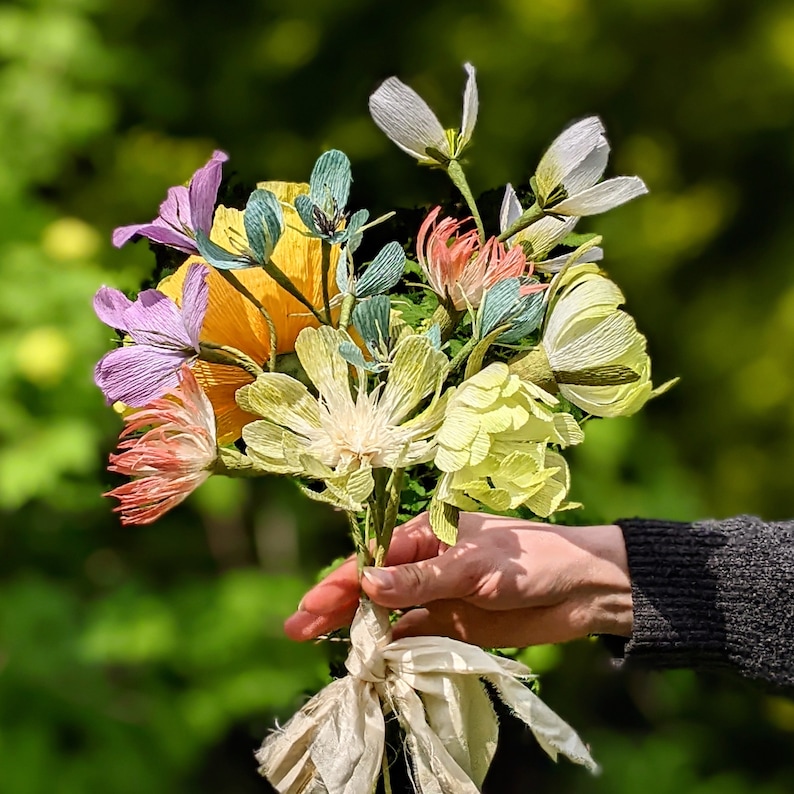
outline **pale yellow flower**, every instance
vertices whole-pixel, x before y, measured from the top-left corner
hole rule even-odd
[[[479,502],[499,512],[525,505],[537,515],[546,516],[557,510],[572,506],[565,503],[569,485],[568,466],[561,456],[548,448],[550,444],[565,446],[582,442],[583,433],[571,414],[549,410],[559,402],[552,395],[510,373],[506,363],[493,363],[467,380],[450,396],[442,425],[436,437],[438,448],[434,462],[443,473],[436,492],[436,499],[464,509],[477,509]]]
[[[409,335],[397,345],[385,384],[367,392],[363,372],[359,374],[358,391],[351,388],[349,363],[339,353],[340,344],[351,339],[346,333],[324,325],[318,329],[306,329],[299,334],[294,348],[305,371],[319,394],[315,398],[302,383],[283,373],[266,373],[238,392],[238,402],[246,412],[264,417],[247,425],[243,431],[248,456],[260,470],[296,475],[324,481],[327,491],[312,496],[350,510],[360,510],[373,488],[373,468],[398,469],[430,460],[436,450],[432,438],[443,414],[443,407],[437,399],[419,416],[411,417],[422,401],[439,390],[447,371],[447,359],[425,335]]]

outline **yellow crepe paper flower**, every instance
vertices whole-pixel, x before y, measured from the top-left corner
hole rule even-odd
[[[270,344],[267,324],[256,307],[211,267],[207,280],[209,287],[208,307],[200,335],[202,340],[237,348],[261,365],[270,355]],[[309,192],[309,186],[303,183],[263,182],[257,186],[272,191],[283,204],[286,226],[271,258],[315,307],[322,307],[321,260],[321,240],[305,237],[300,230],[305,228],[292,206],[296,195]],[[302,304],[284,290],[260,268],[237,269],[233,273],[272,315],[277,334],[277,354],[293,352],[298,334],[305,328],[318,326],[317,321]],[[199,361],[194,368],[195,375],[211,402],[217,416],[219,444],[229,443],[240,437],[243,426],[255,418],[241,409],[235,401],[236,391],[254,379],[242,369]],[[241,211],[220,205],[216,211],[210,238],[228,250],[237,250],[246,239]],[[162,281],[157,288],[177,302],[181,301],[182,284],[191,263],[204,261],[198,257],[191,257],[172,275]],[[333,278],[339,249],[333,248],[329,284],[332,296],[337,292]]]
[[[434,463],[443,473],[436,494],[437,499],[464,509],[477,509],[479,502],[495,510],[513,509],[523,504],[541,517],[573,505],[564,502],[569,486],[568,466],[560,455],[548,449],[549,444],[564,446],[580,443],[584,434],[571,414],[549,410],[559,402],[552,395],[510,373],[507,364],[493,363],[464,382],[449,399],[443,423],[436,437],[438,448]]]
[[[349,365],[338,352],[340,344],[351,339],[345,332],[325,326],[302,330],[294,346],[299,359],[320,397],[314,397],[303,383],[283,373],[265,373],[238,392],[237,401],[246,412],[264,417],[245,426],[243,433],[248,455],[258,468],[278,474],[291,474],[324,481],[327,491],[308,494],[348,510],[360,510],[373,488],[373,468],[399,469],[432,459],[435,449],[432,438],[443,416],[443,402],[435,398],[421,415],[409,418],[425,398],[439,391],[447,372],[448,360],[425,335],[409,335],[397,345],[386,382],[367,392],[362,372],[357,394],[351,388]]]
[[[590,414],[601,417],[627,416],[636,412],[650,399],[668,390],[677,380],[671,380],[656,388],[652,386],[650,359],[647,353],[645,337],[637,330],[634,319],[619,308],[626,301],[621,291],[594,263],[575,264],[562,271],[552,280],[548,294],[548,307],[539,346],[510,367],[514,372],[542,384],[549,377],[553,378],[561,395]]]

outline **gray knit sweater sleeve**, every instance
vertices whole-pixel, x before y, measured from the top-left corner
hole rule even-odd
[[[625,647],[625,658],[658,667],[685,667],[698,670],[728,669],[779,688],[794,690],[794,522],[766,523],[748,515],[721,521],[704,521],[692,524],[653,520],[629,519],[618,521],[626,542],[633,594],[634,612],[634,633]]]

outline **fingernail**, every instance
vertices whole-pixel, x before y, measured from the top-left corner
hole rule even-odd
[[[393,572],[378,568],[365,568],[362,574],[369,582],[377,587],[380,591],[394,589],[395,580]]]
[[[306,611],[304,605],[305,597],[300,600],[296,611],[300,612],[302,611]]]

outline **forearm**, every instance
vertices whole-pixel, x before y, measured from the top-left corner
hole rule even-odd
[[[794,522],[770,524],[745,516],[723,521],[706,521],[693,524],[635,519],[618,521],[625,538],[629,569],[632,581],[633,633],[625,649],[626,658],[659,667],[687,667],[700,670],[733,669],[748,678],[762,680],[778,687],[794,689]]]

